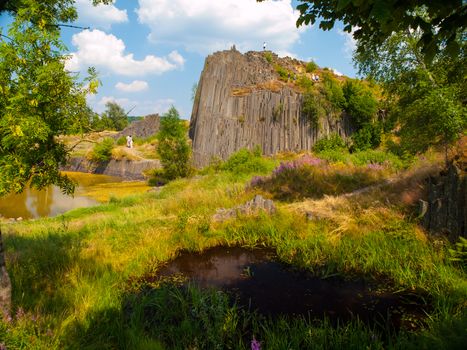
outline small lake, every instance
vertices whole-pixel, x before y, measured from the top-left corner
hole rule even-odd
[[[91,194],[100,191],[101,186],[105,185],[107,191],[112,191],[112,187],[121,187],[123,183],[121,178],[101,175],[73,172],[65,172],[68,176],[78,183],[74,197],[70,196],[64,195],[58,187],[52,186],[40,191],[34,189],[26,188],[22,194],[11,194],[4,197],[0,197],[0,217],[9,218],[19,218],[28,219],[42,217],[50,217],[58,215],[75,208],[87,207],[99,204],[99,201],[93,198]]]

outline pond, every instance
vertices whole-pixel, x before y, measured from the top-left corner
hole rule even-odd
[[[200,253],[182,252],[178,257],[161,267],[153,278],[157,280],[178,276],[177,280],[185,281],[203,288],[215,288],[231,294],[240,307],[274,317],[279,315],[302,316],[318,319],[326,318],[334,324],[345,322],[357,318],[370,325],[385,325],[395,329],[403,328],[410,329],[417,328],[424,318],[429,307],[425,298],[413,292],[400,291],[394,292],[387,287],[381,288],[381,283],[358,280],[349,280],[336,276],[324,279],[313,275],[308,271],[288,265],[279,261],[273,249],[250,249],[239,247],[215,247]]]
[[[52,217],[76,208],[93,206],[106,201],[115,193],[118,195],[123,193],[128,194],[145,191],[149,188],[144,182],[125,182],[120,178],[102,175],[74,172],[65,172],[68,176],[78,183],[74,197],[70,196],[64,195],[58,187],[52,186],[40,191],[33,189],[26,188],[22,194],[11,194],[0,198],[0,217],[9,218],[19,218],[28,219],[42,217]]]

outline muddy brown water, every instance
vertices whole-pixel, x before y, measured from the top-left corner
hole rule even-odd
[[[339,277],[319,278],[306,271],[295,268],[279,261],[273,249],[249,249],[238,247],[215,247],[201,253],[183,252],[176,258],[158,271],[158,279],[181,274],[191,283],[203,288],[214,288],[228,292],[234,297],[238,305],[251,311],[256,310],[261,314],[270,316],[285,315],[300,315],[314,319],[328,318],[333,324],[346,322],[356,317],[368,324],[398,329],[402,327],[407,328],[416,328],[425,315],[425,311],[429,307],[421,296],[406,292],[393,293],[381,290],[375,283],[371,284],[362,280],[349,281]]]
[[[64,195],[58,186],[50,186],[40,191],[35,189],[26,188],[21,194],[10,194],[0,198],[0,217],[9,218],[19,218],[28,219],[42,217],[52,217],[63,213],[72,209],[91,206],[99,204],[99,202],[86,196],[80,195],[80,192],[92,189],[93,186],[105,183],[120,183],[122,179],[110,176],[73,172],[66,172],[67,175],[78,184],[75,196]]]

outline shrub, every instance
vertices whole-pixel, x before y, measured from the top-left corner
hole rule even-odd
[[[312,127],[318,127],[320,119],[326,117],[327,112],[326,107],[328,103],[319,91],[312,91],[305,94],[303,98],[302,109],[303,114],[310,123]]]
[[[114,140],[111,138],[105,138],[102,142],[95,144],[91,154],[91,158],[93,161],[102,162],[107,162],[111,159],[112,155],[112,150],[114,146]]]
[[[269,170],[271,166],[269,162],[261,156],[261,150],[258,146],[252,151],[244,148],[231,155],[229,159],[219,166],[220,170],[228,171],[233,173],[240,174],[247,174],[255,172],[265,172]]]
[[[331,134],[317,141],[313,147],[313,151],[320,153],[321,152],[331,150],[341,150],[346,149],[346,146],[344,140],[336,133],[331,133]]]
[[[272,194],[274,198],[282,200],[294,200],[304,198],[318,198],[324,195],[335,195],[353,191],[359,188],[370,185],[380,180],[383,176],[384,167],[354,167],[334,165],[330,166],[321,159],[308,156],[305,156],[296,160],[287,162],[282,162],[273,172],[271,176],[265,177],[255,177],[251,180],[250,185],[252,187],[260,188]]]
[[[279,79],[285,81],[287,81],[290,75],[291,75],[289,71],[285,68],[278,64],[275,64],[274,67],[276,71],[279,75]]]
[[[307,73],[311,73],[315,71],[317,68],[318,70],[318,65],[313,61],[311,61],[306,64],[306,71]]]
[[[352,139],[353,143],[352,148],[353,151],[360,151],[378,147],[381,142],[381,128],[379,124],[375,123],[371,124],[367,123],[359,130],[352,135]]]
[[[371,122],[376,114],[377,110],[377,102],[376,98],[371,90],[361,82],[357,80],[348,79],[343,86],[343,94],[345,98],[345,109],[350,116],[354,119],[355,125],[358,129],[362,128],[366,124]]]
[[[121,146],[126,145],[127,141],[125,136],[121,136],[123,137],[119,137],[116,142],[117,145]]]
[[[314,83],[309,78],[304,75],[301,75],[298,79],[297,81],[297,85],[307,92],[311,91],[314,85]]]
[[[264,52],[264,54],[263,54],[268,63],[272,63],[273,61],[273,57],[271,52]]]
[[[171,180],[181,177],[185,177],[189,175],[191,171],[190,161],[191,149],[187,140],[187,132],[185,124],[180,118],[177,110],[172,106],[167,113],[166,113],[161,117],[160,130],[157,135],[158,145],[157,152],[163,168],[163,174],[166,179]]]
[[[334,78],[329,74],[324,74],[323,77],[324,82],[323,87],[323,92],[330,104],[332,108],[327,112],[332,114],[332,112],[340,114],[340,113],[346,104],[346,99],[345,99],[343,90],[339,81]]]

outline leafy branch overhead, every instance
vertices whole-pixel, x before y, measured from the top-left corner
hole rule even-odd
[[[300,0],[297,9],[301,12],[297,22],[297,26],[306,25],[312,25],[319,21],[319,27],[324,30],[329,30],[333,28],[338,20],[344,23],[344,31],[351,33],[358,42],[357,51],[362,52],[369,47],[376,47],[384,42],[393,32],[421,30],[422,34],[418,44],[422,51],[426,60],[430,61],[442,47],[453,56],[457,55],[460,49],[458,41],[459,36],[465,37],[467,18],[467,6],[464,0],[436,0],[430,1],[406,0],[402,1],[390,0]]]

